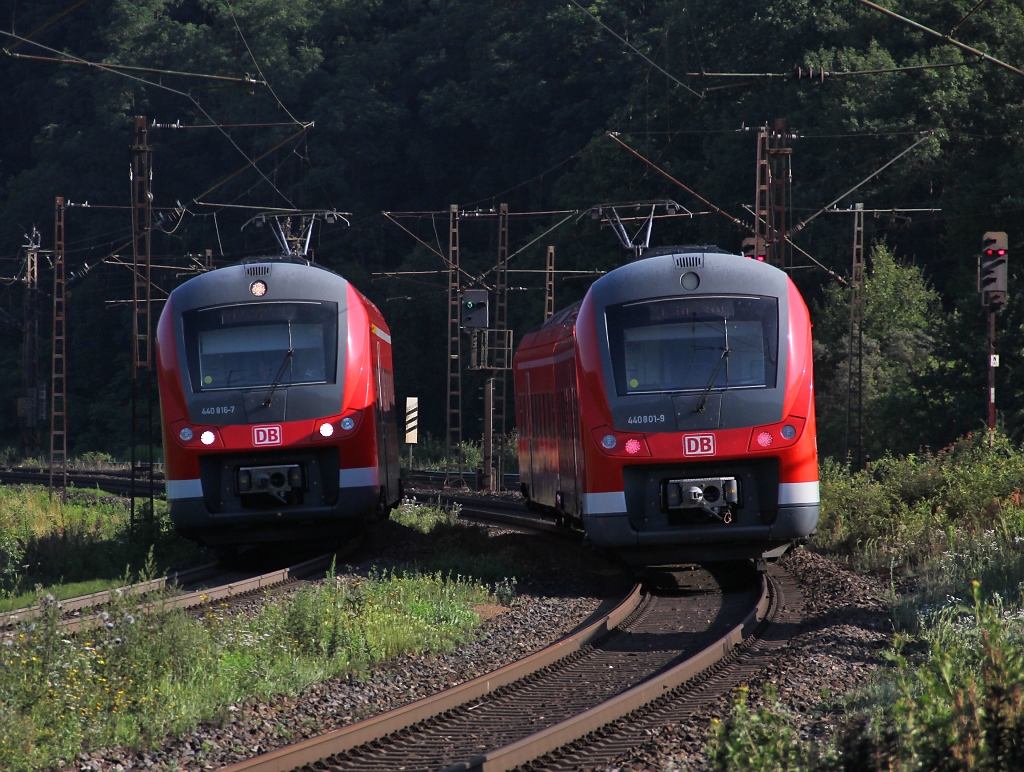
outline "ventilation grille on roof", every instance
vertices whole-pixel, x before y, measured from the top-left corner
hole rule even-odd
[[[703,267],[703,255],[690,255],[688,256],[677,256],[675,259],[676,266],[680,268],[686,268]]]
[[[246,267],[246,275],[250,277],[257,277],[268,276],[271,272],[271,266],[266,264],[261,264],[257,265],[250,265]]]

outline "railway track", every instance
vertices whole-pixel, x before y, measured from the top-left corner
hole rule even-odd
[[[256,575],[239,576],[237,572],[231,572],[229,581],[222,581],[178,594],[166,595],[165,591],[184,586],[208,583],[209,578],[222,577],[228,572],[213,563],[160,578],[87,595],[59,601],[62,615],[58,628],[69,634],[90,629],[102,623],[102,608],[116,596],[140,596],[139,609],[144,612],[158,609],[191,609],[226,600],[235,601],[269,589],[280,589],[326,570],[341,553],[332,552],[309,559],[288,567]],[[40,616],[45,610],[38,605],[0,614],[0,629],[8,628]],[[358,544],[352,543],[346,549],[354,549]],[[148,598],[155,593],[160,593],[156,598]]]
[[[449,504],[458,503],[465,517],[555,533],[566,533],[565,529],[556,527],[552,520],[527,511],[522,503],[491,498],[483,498],[443,488],[446,472],[412,472],[411,483],[427,486],[427,490],[418,490],[410,492],[414,499],[426,503],[438,500]],[[132,494],[132,480],[128,473],[83,473],[68,474],[69,484],[84,490],[99,489],[116,496],[127,496]],[[0,470],[0,484],[49,485],[49,470],[16,470]],[[163,496],[165,488],[161,473],[153,479],[154,494]],[[148,480],[135,480],[135,495],[148,495]],[[518,484],[518,475],[506,475],[506,486],[513,490]]]
[[[125,496],[131,493],[133,484],[130,472],[126,471],[96,472],[81,471],[68,473],[68,484],[83,489],[99,489],[112,494]],[[15,469],[0,470],[0,484],[8,484],[49,485],[49,470]],[[447,472],[425,471],[404,472],[403,477],[410,485],[423,485],[441,490],[448,476]],[[136,495],[148,495],[149,478],[137,478],[134,482]],[[154,493],[162,495],[165,489],[162,471],[155,471],[153,482]],[[505,490],[518,490],[519,474],[505,474],[504,479]],[[468,490],[475,490],[476,475],[467,473],[463,475]]]
[[[70,486],[85,490],[99,489],[112,495],[129,496],[133,489],[133,483],[130,473],[106,472],[68,472],[67,480]],[[0,484],[11,485],[49,485],[49,470],[6,469],[0,471]],[[136,496],[149,496],[149,477],[144,479],[138,478],[134,481],[134,488]],[[154,475],[153,490],[155,495],[162,495],[165,489],[162,472]]]
[[[731,592],[646,593],[638,586],[611,612],[573,635],[524,659],[462,685],[398,709],[225,768],[231,772],[281,772],[294,769],[363,770],[487,770],[577,768],[600,757],[613,757],[643,738],[645,725],[670,720],[672,715],[693,710],[727,692],[750,675],[792,631],[800,591],[786,575],[775,569],[752,584]]]

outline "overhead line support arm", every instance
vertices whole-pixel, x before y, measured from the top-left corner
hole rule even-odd
[[[734,224],[746,230],[753,232],[753,227],[724,211],[673,177],[620,139],[614,133],[608,132],[605,136],[609,137],[643,162],[707,206],[711,208],[713,212],[724,217]]]
[[[931,29],[921,24],[867,0],[858,0],[858,2],[941,40],[946,43],[1020,75],[1024,75],[1024,71],[963,43],[947,35]]]

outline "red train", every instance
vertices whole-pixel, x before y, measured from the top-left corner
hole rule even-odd
[[[521,489],[529,505],[583,530],[593,546],[613,549],[631,563],[648,567],[752,558],[762,565],[811,533],[820,516],[810,322],[806,304],[786,274],[770,265],[708,247],[649,249],[643,258],[614,270],[595,282],[581,302],[561,311],[524,337],[513,358]]]
[[[190,539],[219,549],[270,541],[323,539],[343,536],[371,519],[386,517],[401,498],[391,336],[379,309],[342,277],[296,256],[256,259],[197,276],[173,290],[159,319],[156,348],[165,460],[166,493],[175,529]]]

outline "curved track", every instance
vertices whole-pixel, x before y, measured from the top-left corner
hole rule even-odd
[[[786,575],[760,576],[758,583],[732,591],[646,594],[638,587],[611,612],[580,632],[505,668],[391,712],[228,767],[232,771],[280,772],[291,769],[364,770],[507,770],[534,763],[545,769],[564,763],[572,770],[637,743],[638,720],[660,721],[661,711],[692,710],[695,698],[702,702],[727,692],[753,668],[759,668],[758,654],[773,638],[784,640],[794,629],[786,624],[768,624],[773,620],[787,621],[782,598],[795,592]],[[699,698],[693,696],[697,684],[701,690]]]

